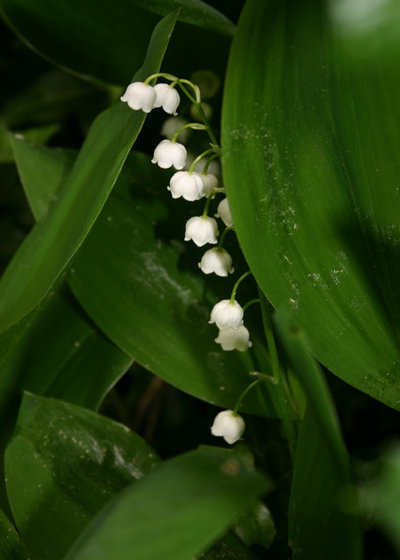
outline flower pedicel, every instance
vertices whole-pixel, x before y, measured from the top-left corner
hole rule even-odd
[[[220,157],[221,150],[214,134],[208,123],[208,119],[201,101],[199,88],[187,80],[182,80],[169,74],[154,74],[142,82],[130,84],[121,99],[128,104],[130,108],[148,113],[155,108],[161,107],[169,114],[175,116],[167,119],[162,134],[168,137],[160,142],[155,149],[152,161],[164,170],[173,167],[178,170],[170,179],[168,188],[173,199],[182,198],[190,203],[205,197],[206,201],[202,216],[192,216],[186,223],[184,241],[192,241],[199,247],[209,244],[217,244],[219,232],[217,221],[208,215],[210,203],[217,194],[225,190],[219,187],[218,177],[208,171],[209,167],[215,164],[215,159]],[[243,352],[251,346],[249,330],[243,325],[244,310],[236,300],[236,291],[240,282],[251,273],[246,271],[235,283],[230,299],[222,300],[215,304],[211,312],[209,323],[215,323],[220,331],[215,341],[225,351],[237,350]],[[215,217],[220,218],[226,227],[221,236],[218,247],[207,250],[203,255],[198,265],[204,274],[215,274],[221,277],[226,277],[234,272],[231,255],[223,248],[223,242],[227,232],[235,228],[227,197],[219,202]],[[240,439],[245,429],[244,419],[236,413],[244,394],[254,385],[252,383],[239,398],[234,410],[226,410],[219,413],[215,418],[211,431],[213,435],[223,437],[227,443],[232,444]],[[185,138],[190,129],[207,131],[210,139],[210,147],[198,156],[186,168],[188,157],[186,147],[181,143],[177,142],[177,138]],[[179,117],[175,117],[181,99],[174,86],[179,86],[195,107],[195,113],[203,123],[190,123]],[[170,85],[162,82],[151,87],[150,82],[158,77],[162,77],[170,81]],[[201,172],[194,171],[202,161]],[[193,95],[188,91],[187,86],[193,91]]]

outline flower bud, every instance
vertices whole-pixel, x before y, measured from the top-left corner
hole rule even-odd
[[[176,199],[181,197],[188,201],[195,201],[200,199],[204,196],[202,176],[196,172],[191,173],[184,171],[179,171],[172,176],[170,180],[170,184],[167,188],[171,191],[172,198]]]
[[[238,328],[242,324],[243,316],[243,310],[236,300],[232,302],[229,300],[222,300],[215,305],[211,311],[209,323],[215,323],[219,329],[233,328],[232,329]]]
[[[163,83],[159,83],[154,86],[154,88],[156,95],[156,99],[154,103],[154,108],[162,107],[166,113],[177,115],[176,110],[180,102],[180,97],[178,92],[174,88],[167,84]]]
[[[222,248],[214,248],[205,252],[202,258],[200,263],[198,263],[199,268],[201,269],[203,273],[208,274],[214,273],[219,276],[225,277],[234,272],[232,265],[232,258],[226,250]]]
[[[151,163],[156,163],[160,167],[164,169],[170,168],[172,166],[179,170],[185,166],[187,153],[184,145],[177,142],[173,142],[169,140],[162,140],[155,149],[153,158]]]
[[[154,103],[156,99],[156,93],[153,87],[147,84],[140,82],[134,82],[128,86],[123,96],[120,97],[121,101],[126,102],[129,106],[131,108],[135,110],[142,110],[146,113],[149,113],[154,107]]]
[[[208,103],[202,102],[201,105],[203,111],[206,117],[206,119],[210,121],[212,118],[213,111],[211,106]],[[202,121],[203,120],[201,112],[199,110],[197,105],[192,105],[190,109],[191,116],[196,120],[198,121]]]
[[[238,326],[240,327],[234,328],[227,328],[221,329],[218,336],[215,340],[215,342],[219,343],[224,351],[238,350],[242,352],[247,351],[248,348],[252,346],[252,344],[249,339],[249,330],[243,325]]]
[[[203,190],[204,194],[208,197],[214,194],[215,189],[219,188],[218,187],[218,179],[214,174],[208,173],[206,174],[201,174],[201,176],[203,183]]]
[[[218,76],[215,72],[208,70],[198,70],[193,73],[191,79],[195,84],[199,87],[202,99],[214,97],[217,93],[220,86],[220,80]]]
[[[217,208],[217,214],[215,214],[216,217],[220,217],[226,226],[229,227],[233,226],[234,224],[232,216],[229,205],[228,199],[224,198],[219,204]]]
[[[200,247],[208,243],[213,244],[217,244],[217,236],[219,235],[218,228],[216,221],[214,218],[199,216],[201,217],[193,217],[188,220],[186,224],[185,235],[184,241],[194,240],[193,241],[196,245]]]
[[[232,444],[239,440],[243,434],[245,429],[245,423],[242,417],[231,410],[227,410],[220,412],[215,418],[211,430],[212,435],[216,436],[223,437],[227,443]]]

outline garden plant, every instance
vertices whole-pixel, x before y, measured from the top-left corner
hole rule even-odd
[[[362,560],[393,560],[400,554],[400,14],[399,0],[62,0],[0,0],[1,31],[0,154],[0,560]]]

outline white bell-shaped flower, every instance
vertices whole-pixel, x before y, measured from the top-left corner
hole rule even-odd
[[[155,149],[152,161],[152,163],[156,163],[160,168],[166,169],[172,166],[179,170],[185,166],[187,153],[184,145],[177,142],[173,142],[169,140],[162,140]]]
[[[156,95],[156,99],[154,105],[155,108],[162,107],[164,111],[170,114],[177,115],[176,110],[180,102],[180,98],[179,94],[176,89],[167,84],[163,83],[159,83],[154,86],[154,88]]]
[[[235,299],[234,301],[228,300],[222,300],[213,307],[211,313],[209,322],[210,324],[215,323],[219,329],[233,328],[232,329],[238,328],[242,324],[243,320],[243,310],[239,303]]]
[[[135,110],[141,110],[148,114],[154,107],[154,104],[156,100],[156,93],[153,86],[151,86],[142,82],[134,82],[128,86],[125,92],[121,97],[121,101],[126,102],[129,106],[131,108]]]
[[[229,227],[233,226],[234,224],[232,216],[229,205],[228,199],[224,198],[219,204],[217,208],[217,212],[216,217],[220,217],[226,226]]]
[[[212,435],[216,436],[223,437],[227,443],[232,444],[239,440],[243,434],[245,429],[245,423],[242,417],[231,410],[227,410],[220,412],[215,418],[211,430]]]
[[[201,269],[203,273],[208,274],[214,273],[219,276],[225,277],[229,274],[233,273],[234,269],[232,266],[232,258],[226,250],[222,248],[212,248],[204,253],[200,263],[198,263],[199,268]]]
[[[181,117],[177,116],[173,116],[166,119],[163,123],[161,130],[161,135],[169,139],[181,128],[190,122]],[[188,127],[180,132],[176,139],[184,143],[186,142],[191,132]]]
[[[208,243],[212,244],[216,244],[218,235],[219,235],[217,223],[215,219],[207,216],[202,216],[198,217],[192,217],[187,221],[185,231],[185,241],[193,240],[196,245],[200,247]]]
[[[204,196],[202,176],[195,172],[178,171],[171,177],[169,186],[167,187],[174,199],[181,197],[188,201],[195,201],[200,199]]]
[[[247,351],[248,348],[252,346],[252,344],[249,339],[250,337],[248,329],[243,325],[238,326],[240,327],[234,328],[225,328],[220,330],[218,336],[215,340],[215,342],[219,343],[224,351],[238,350],[242,352]]]
[[[215,191],[218,187],[218,179],[215,175],[211,173],[206,173],[208,174],[201,174],[201,175],[203,182],[203,189],[205,196],[209,197],[209,196],[213,195]]]

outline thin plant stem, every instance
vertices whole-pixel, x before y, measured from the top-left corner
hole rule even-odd
[[[242,393],[239,397],[237,401],[233,410],[233,415],[237,415],[238,414],[238,410],[244,398],[251,389],[257,385],[262,382],[262,379],[258,378],[250,384],[249,385]]]
[[[226,234],[230,231],[234,231],[234,226],[229,226],[224,229],[221,235],[218,246],[219,249],[223,248],[224,238],[225,240]]]
[[[204,218],[206,218],[208,215],[209,207],[211,202],[211,198],[207,198],[206,201],[202,216]]]
[[[242,275],[236,282],[233,287],[230,299],[230,303],[233,303],[235,300],[237,290],[242,281],[247,277],[252,274],[251,271],[248,271]]]
[[[200,95],[196,93],[196,98],[192,96],[185,86],[184,83],[189,83],[193,89],[198,86],[196,86],[187,80],[179,80],[178,84],[182,90],[189,99],[196,107],[202,120],[205,125],[211,141],[214,145],[219,146],[217,139],[207,118],[201,103]]]
[[[260,299],[259,298],[255,298],[246,303],[243,307],[243,312],[244,312],[252,305],[258,303],[260,303]]]
[[[209,148],[194,159],[194,160],[190,166],[188,171],[190,172],[188,173],[192,173],[194,169],[198,162],[202,159],[207,155],[211,153],[213,153],[216,151],[212,148]]]
[[[211,162],[215,159],[219,157],[218,154],[214,153],[213,155],[209,157],[205,166],[202,172],[203,174],[207,174],[209,166],[210,166]]]
[[[186,129],[191,128],[189,129],[198,130],[206,130],[206,129],[205,125],[198,123],[188,123],[182,126],[183,127],[178,128],[171,138],[171,142],[173,142],[174,143],[177,139],[180,133]]]
[[[153,80],[158,78],[161,77],[170,81],[173,82],[179,81],[179,77],[178,79],[176,76],[166,73],[156,73],[151,75],[145,79],[144,84],[148,84]]]
[[[200,104],[201,102],[201,98],[200,91],[199,87],[190,81],[186,79],[179,79],[178,82],[180,86],[181,86],[183,91],[185,91],[186,95],[190,96],[191,100],[196,104]],[[195,94],[195,98],[194,98],[188,93],[186,88],[181,84],[186,84],[190,86]]]

